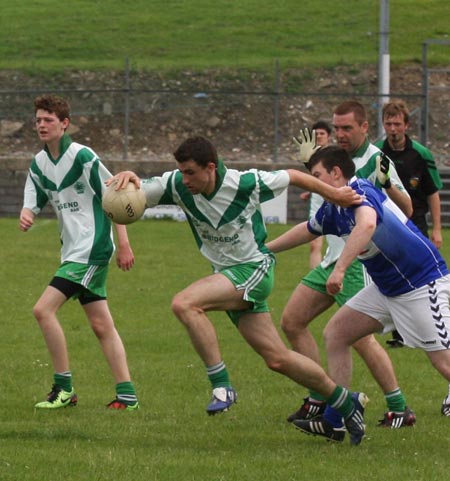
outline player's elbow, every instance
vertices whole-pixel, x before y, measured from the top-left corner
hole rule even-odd
[[[356,230],[361,234],[370,238],[374,232],[377,226],[377,217],[372,210],[368,210],[365,215],[358,216],[356,220]]]
[[[413,212],[413,206],[411,198],[407,194],[403,194],[401,198],[396,201],[395,201],[405,215],[409,218],[412,216]]]
[[[368,220],[367,220],[362,227],[363,227],[365,233],[372,235],[374,232],[376,228],[377,224],[376,225],[376,220],[372,219]]]
[[[412,218],[411,217],[413,213],[413,210],[412,203],[413,202],[409,201],[406,206],[405,209],[405,214],[408,218]]]

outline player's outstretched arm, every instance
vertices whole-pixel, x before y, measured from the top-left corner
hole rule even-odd
[[[34,219],[35,215],[31,210],[27,208],[23,208],[21,211],[19,219],[19,229],[24,232],[28,231],[33,225],[34,223]]]
[[[360,204],[362,200],[361,196],[354,191],[351,187],[347,186],[336,188],[329,185],[323,182],[311,175],[292,169],[287,169],[290,179],[290,184],[295,185],[308,191],[316,192],[330,202],[345,207]]]
[[[298,224],[283,234],[272,240],[265,245],[271,250],[271,251],[275,253],[287,250],[314,240],[317,236],[310,233],[307,227],[307,222],[303,222]]]

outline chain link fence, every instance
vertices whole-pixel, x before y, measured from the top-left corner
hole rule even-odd
[[[5,141],[0,148],[0,156],[20,156],[36,150],[36,136],[33,130],[32,105],[35,96],[45,92],[58,93],[68,98],[72,106],[72,133],[75,139],[92,147],[105,159],[127,160],[166,159],[181,140],[195,132],[209,136],[226,158],[252,161],[292,161],[294,154],[291,137],[298,129],[311,124],[320,118],[330,121],[333,108],[344,100],[354,98],[366,105],[370,119],[370,139],[375,140],[377,135],[378,99],[376,92],[376,75],[362,72],[351,73],[347,82],[339,70],[325,72],[318,78],[306,79],[290,72],[281,72],[276,63],[273,73],[254,75],[246,73],[247,78],[227,77],[218,73],[194,74],[185,72],[181,79],[162,79],[155,73],[136,72],[129,69],[127,61],[125,71],[108,75],[104,73],[80,72],[54,78],[44,84],[32,84],[26,88],[20,88],[23,79],[17,78],[17,87],[0,90],[0,134]],[[446,151],[446,139],[433,130],[433,117],[443,118],[438,109],[448,110],[448,106],[431,89],[423,93],[419,84],[414,91],[391,91],[391,97],[406,99],[412,113],[410,132],[417,139],[424,132],[423,121],[431,119],[427,142],[432,149]],[[424,105],[428,105],[426,119],[422,115]]]

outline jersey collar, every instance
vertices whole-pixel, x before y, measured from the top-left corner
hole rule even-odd
[[[51,160],[56,163],[64,154],[67,150],[72,142],[72,140],[68,134],[64,133],[59,142],[59,155],[57,159],[53,159],[47,145],[44,146],[44,149]]]
[[[354,152],[353,151],[352,157],[354,158],[358,157],[362,157],[368,148],[370,143],[367,137],[366,138],[363,144]]]
[[[213,198],[222,185],[227,171],[226,167],[221,159],[218,159],[218,161],[216,169],[216,178],[215,187],[212,193],[208,195],[203,194],[208,200]]]

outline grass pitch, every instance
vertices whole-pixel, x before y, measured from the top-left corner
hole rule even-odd
[[[283,67],[293,68],[316,67],[332,67],[336,65],[374,64],[378,59],[380,2],[373,0],[349,0],[342,2],[323,0],[313,2],[254,0],[237,1],[223,0],[147,0],[121,1],[115,0],[63,2],[55,0],[21,0],[15,2],[0,0],[2,27],[0,31],[0,69],[24,69],[30,72],[43,71],[53,72],[68,69],[123,69],[125,57],[129,57],[134,68],[148,70],[165,70],[226,68],[262,69],[271,71],[277,58]],[[448,19],[450,15],[450,3],[446,0],[398,0],[390,3],[389,39],[391,60],[394,64],[421,62],[422,44],[428,38],[448,39]],[[431,63],[448,64],[448,47],[430,49],[429,58]]]
[[[285,421],[286,416],[299,405],[306,391],[285,378],[268,370],[261,359],[246,345],[225,315],[218,312],[212,316],[218,332],[223,354],[239,396],[239,402],[227,413],[212,418],[204,414],[211,390],[202,364],[190,345],[187,334],[169,310],[172,295],[192,281],[210,272],[208,264],[198,253],[187,224],[163,221],[143,221],[129,226],[129,233],[137,261],[133,271],[124,274],[111,263],[109,282],[110,306],[127,350],[131,372],[140,398],[141,410],[137,412],[110,412],[104,407],[114,396],[113,381],[96,339],[89,327],[77,302],[70,302],[62,309],[60,318],[66,333],[79,403],[77,407],[48,412],[35,411],[32,406],[48,392],[53,377],[47,351],[31,310],[59,263],[59,248],[55,220],[40,219],[28,234],[18,231],[16,219],[0,219],[2,237],[0,255],[2,298],[0,305],[2,332],[0,339],[1,390],[0,477],[1,481],[58,481],[64,477],[75,481],[294,481],[317,479],[338,481],[349,480],[416,481],[446,479],[448,472],[449,433],[450,419],[440,416],[440,404],[447,391],[447,384],[431,367],[422,352],[405,348],[390,351],[409,405],[416,411],[418,421],[415,429],[385,430],[374,427],[385,408],[383,397],[367,370],[355,355],[354,386],[368,394],[371,400],[367,410],[367,437],[359,447],[352,448],[347,441],[338,446],[300,433]],[[277,326],[282,309],[298,280],[308,269],[308,246],[278,255],[276,286],[270,300]],[[331,311],[313,323],[313,330],[318,337]],[[449,260],[450,232],[445,230],[443,253]],[[285,230],[288,226],[269,225],[269,238]]]

